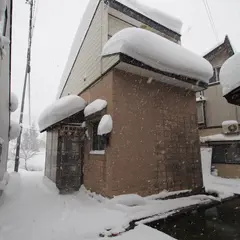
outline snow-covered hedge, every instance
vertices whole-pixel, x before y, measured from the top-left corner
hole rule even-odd
[[[86,104],[85,100],[82,98],[76,95],[68,95],[56,101],[45,109],[42,113],[39,118],[38,125],[39,123],[39,128],[41,132],[45,130],[49,127],[73,115],[81,111],[85,108]]]
[[[19,102],[18,103],[18,99],[16,95],[16,93],[15,95],[12,91],[11,95],[10,110],[11,112],[15,112],[17,110]]]
[[[113,35],[113,37],[108,40],[103,49],[102,56],[107,56],[113,54],[117,54],[122,53],[135,59],[153,68],[166,72],[184,76],[198,80],[208,83],[213,74],[213,69],[211,64],[207,60],[200,56],[167,39],[147,30],[132,27],[130,28],[126,28]]]

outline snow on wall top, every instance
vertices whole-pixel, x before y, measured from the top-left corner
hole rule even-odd
[[[40,116],[38,121],[40,132],[44,131],[45,130],[49,127],[81,111],[85,108],[86,104],[85,100],[80,97],[76,95],[68,95],[56,101],[45,109]]]
[[[104,115],[101,119],[99,124],[98,127],[98,135],[102,135],[107,134],[111,132],[113,128],[113,121],[111,116],[109,115]]]
[[[140,3],[136,0],[117,0],[117,2],[118,2],[145,16],[162,25],[175,32],[180,34],[181,32],[182,27],[183,23],[178,19],[163,12],[157,9],[152,8],[147,5]]]
[[[12,91],[11,96],[10,111],[13,112],[15,112],[17,110],[19,102],[18,103],[18,99],[15,93],[14,94]]]
[[[84,113],[85,117],[89,116],[90,115],[100,111],[104,109],[104,107],[105,109],[107,105],[107,101],[105,100],[99,99],[97,99],[91,103],[87,106],[86,107],[84,110]]]
[[[123,53],[154,68],[159,70],[184,76],[188,77],[208,83],[213,74],[213,70],[211,64],[207,60],[200,56],[186,49],[181,46],[166,39],[150,31],[138,28],[127,28],[120,31],[113,36],[105,45],[103,49],[102,55],[107,56],[111,54]]]
[[[18,138],[18,137],[20,133],[21,128],[19,124],[16,122],[11,120],[10,128],[9,137],[10,140],[14,140],[14,139]]]
[[[63,90],[66,83],[72,67],[77,56],[80,48],[82,44],[87,33],[88,29],[98,5],[101,0],[90,0],[88,5],[82,18],[71,47],[67,62],[64,69],[60,82],[58,89],[57,96],[57,100],[61,95]],[[181,21],[164,13],[163,13],[158,10],[152,9],[144,5],[144,6],[134,1],[120,0],[117,2],[119,2],[138,12],[159,23],[178,33],[180,33],[182,25]]]
[[[240,135],[230,135],[218,134],[214,134],[216,135],[211,135],[203,137],[200,137],[200,141],[203,143],[207,142],[220,141],[240,141]]]
[[[221,68],[220,73],[220,84],[221,82],[223,96],[224,96],[229,93],[235,89],[240,86],[240,53],[238,53],[234,55],[225,62]]]

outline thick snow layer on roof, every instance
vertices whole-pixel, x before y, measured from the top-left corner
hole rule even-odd
[[[235,120],[226,120],[228,121],[224,121],[222,122],[222,126],[227,126],[235,124],[237,124],[239,123]]]
[[[211,135],[203,137],[200,137],[200,141],[203,143],[207,142],[222,141],[240,141],[240,136],[239,134],[233,135],[232,135],[216,134],[215,135]]]
[[[224,96],[240,86],[240,53],[237,53],[227,60],[223,65],[220,71],[220,81],[222,88],[223,96]]]
[[[116,0],[119,2],[137,12],[162,25],[175,32],[180,33],[181,33],[182,25],[183,25],[181,21],[181,20],[178,19],[163,12],[158,9],[149,7],[150,6],[141,3],[136,0]]]
[[[213,74],[213,70],[211,65],[208,61],[194,53],[184,48],[179,45],[168,40],[150,31],[138,28],[127,28],[120,31],[113,36],[105,45],[103,49],[102,55],[107,56],[111,54],[123,53],[154,68],[163,71],[176,74],[203,81],[208,83]]]
[[[15,112],[17,110],[19,102],[18,103],[18,99],[16,95],[16,93],[15,95],[12,91],[11,96],[10,111],[13,112]]]
[[[85,100],[80,97],[76,95],[68,95],[56,101],[45,109],[42,113],[39,118],[38,125],[39,123],[39,128],[41,132],[45,130],[49,127],[81,111],[85,108],[86,104]]]
[[[10,131],[9,136],[10,140],[12,140],[18,138],[18,137],[20,133],[21,128],[19,124],[17,122],[11,121],[10,127]]]
[[[100,111],[104,109],[104,107],[105,109],[107,105],[107,101],[105,100],[99,99],[97,99],[91,103],[87,106],[86,107],[84,110],[84,113],[85,117],[89,116],[90,115]]]
[[[101,119],[99,124],[98,127],[98,135],[102,135],[107,134],[111,132],[113,128],[113,121],[111,116],[109,115],[104,115]]]

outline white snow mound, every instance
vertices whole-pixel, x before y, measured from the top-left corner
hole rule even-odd
[[[123,53],[129,56],[154,68],[159,70],[184,76],[198,80],[208,83],[213,74],[213,70],[211,64],[207,60],[200,56],[190,51],[175,43],[168,40],[167,39],[147,30],[132,27],[124,29],[115,34],[112,38],[108,40],[103,49],[102,56],[107,56],[113,54]]]
[[[10,111],[13,112],[15,112],[17,110],[19,102],[18,103],[18,99],[16,95],[16,93],[15,95],[12,91],[11,96]]]
[[[146,205],[146,202],[143,197],[140,196],[136,194],[125,194],[127,195],[123,195],[115,196],[113,199],[109,200],[109,203],[119,204],[128,206],[132,207],[130,206],[137,206]]]
[[[181,20],[178,19],[163,12],[158,9],[149,7],[150,6],[141,3],[135,0],[116,0],[119,2],[137,12],[162,25],[175,32],[180,33],[181,33],[182,25],[182,24]]]
[[[9,136],[10,140],[12,140],[18,138],[19,134],[20,134],[21,128],[19,124],[17,122],[11,121],[10,127],[10,131]]]
[[[98,135],[102,135],[107,134],[111,132],[113,128],[113,121],[111,115],[104,115],[101,119],[99,124],[98,127]]]
[[[68,95],[56,101],[45,109],[40,116],[38,121],[40,132],[44,131],[45,130],[49,127],[81,111],[85,108],[86,104],[85,100],[82,98],[76,95]]]
[[[105,109],[107,105],[107,101],[105,100],[99,99],[97,99],[91,103],[87,106],[86,107],[84,110],[84,113],[85,117],[89,116],[90,115],[100,111],[104,109],[104,107]]]
[[[221,82],[223,96],[227,95],[229,93],[240,86],[240,53],[238,53],[234,55],[225,62],[221,68],[220,73],[220,84]]]

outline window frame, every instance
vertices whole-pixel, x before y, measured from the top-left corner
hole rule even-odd
[[[198,125],[202,125],[201,126],[206,124],[205,111],[205,101],[200,101],[196,103],[197,107],[197,117]],[[199,107],[202,115],[202,119],[204,120],[200,121],[199,122],[200,117],[199,119],[199,109],[198,109]]]
[[[91,130],[91,146],[90,151],[104,151],[106,147],[106,138],[103,136],[97,135],[97,130],[98,126],[100,122],[100,119],[96,119],[90,122]],[[97,141],[97,143],[96,145],[95,141]],[[94,129],[95,127],[96,129]],[[98,139],[95,139],[96,138]],[[96,146],[97,144],[97,147]]]
[[[212,144],[212,160],[211,158],[212,164],[239,164],[240,166],[240,142],[234,142],[230,143],[228,142],[224,142],[222,143],[218,143]],[[223,159],[221,160],[216,160],[216,157],[214,160],[215,151],[216,153],[216,148],[217,148],[221,149],[222,153],[224,153]],[[235,153],[239,154],[238,155],[239,161],[235,159],[231,159],[229,158],[231,155],[235,155],[234,154],[233,150],[231,153],[231,149],[232,150],[234,145],[236,145],[235,149]]]

